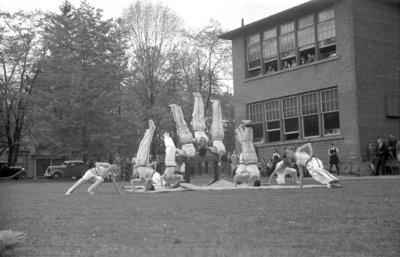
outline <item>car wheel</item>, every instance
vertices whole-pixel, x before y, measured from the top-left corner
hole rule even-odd
[[[26,174],[25,173],[21,173],[20,175],[19,173],[18,179],[20,180],[24,180],[26,178]]]
[[[62,174],[58,172],[56,172],[55,174],[54,172],[53,178],[58,180],[62,178]]]

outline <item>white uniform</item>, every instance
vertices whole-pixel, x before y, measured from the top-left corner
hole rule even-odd
[[[294,174],[298,175],[296,169],[287,167],[286,166],[283,161],[281,161],[277,163],[276,167],[277,173],[276,171],[277,177],[277,183],[280,184],[285,184],[285,179],[286,175],[291,174],[291,175]]]

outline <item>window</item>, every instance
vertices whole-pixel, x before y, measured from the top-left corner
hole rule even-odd
[[[263,139],[263,105],[262,103],[258,103],[256,104],[252,104],[248,106],[249,110],[249,118],[252,122],[253,134],[253,141],[256,142],[261,142]]]
[[[267,135],[266,140],[268,142],[281,141],[280,116],[280,109],[279,100],[274,100],[270,101],[265,102],[265,109],[266,131]]]
[[[317,25],[318,33],[319,58],[320,59],[324,59],[336,55],[335,22],[335,17],[333,9],[329,9],[318,14],[318,27]]]
[[[263,32],[263,41],[264,39],[262,46],[263,50],[264,68],[266,73],[270,73],[275,71],[278,70],[278,52],[277,37],[276,28],[274,28]]]
[[[318,95],[317,91],[312,93],[308,93],[308,94],[301,95],[301,111],[303,126],[303,136],[305,137],[309,137],[318,136],[319,134],[319,129],[318,106]]]
[[[321,91],[321,110],[323,119],[323,131],[324,135],[326,135],[339,134],[340,132],[339,109],[338,98],[338,90],[336,89],[331,89],[329,90]]]
[[[249,75],[251,76],[255,76],[260,75],[261,67],[261,56],[260,41],[260,37],[259,33],[248,37],[247,46],[247,58]]]
[[[282,69],[290,68],[296,61],[295,54],[296,56],[295,45],[295,33],[294,22],[283,25],[281,26],[280,27],[280,36],[279,38],[280,56],[282,64]]]
[[[298,139],[299,137],[299,128],[298,107],[298,100],[297,96],[292,96],[294,97],[283,98],[282,101],[282,107],[284,130],[284,139],[287,140]]]
[[[311,15],[306,17],[298,20],[298,48],[300,59],[300,65],[307,63],[313,62],[315,59],[315,48],[314,17],[315,16]]]

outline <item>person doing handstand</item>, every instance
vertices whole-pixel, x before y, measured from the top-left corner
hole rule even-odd
[[[150,148],[154,132],[156,128],[154,121],[150,119],[149,122],[149,127],[146,131],[140,143],[136,158],[133,159],[133,173],[131,183],[132,190],[134,190],[134,182],[145,182],[145,190],[152,190],[152,178],[155,171],[153,168],[153,164],[149,163],[150,159]],[[154,186],[153,189],[154,191]]]
[[[176,124],[177,132],[179,139],[180,142],[182,146],[181,148],[182,152],[181,152],[183,156],[188,157],[194,157],[196,153],[193,143],[194,141],[193,137],[184,119],[184,116],[181,107],[175,104],[171,104],[170,106]]]
[[[235,131],[235,137],[238,142],[242,147],[242,161],[246,166],[246,173],[242,172],[239,174],[235,175],[234,179],[235,187],[238,183],[238,181],[242,182],[242,180],[250,180],[254,186],[260,186],[260,172],[257,166],[258,159],[253,142],[253,130],[250,125],[251,121],[245,119],[242,124]]]
[[[205,129],[206,131],[206,126],[204,114],[205,110],[204,109],[204,104],[202,96],[200,93],[194,93],[194,103],[192,117],[192,125],[195,137],[195,140],[199,148],[199,155],[201,156],[205,156],[207,152],[207,147],[209,138],[206,134]]]
[[[213,100],[212,105],[212,111],[213,109],[212,116],[211,132],[212,142],[212,146],[210,147],[209,148],[212,153],[218,154],[220,162],[227,162],[226,150],[224,144],[223,145],[224,134],[223,121],[222,116],[222,112],[219,100]]]

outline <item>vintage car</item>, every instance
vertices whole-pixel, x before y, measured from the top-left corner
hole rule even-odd
[[[16,179],[14,180],[21,179],[25,179],[27,175],[27,173],[24,168],[23,168],[20,166],[9,166],[7,162],[0,162],[0,179]]]
[[[88,167],[83,161],[79,160],[70,160],[68,161],[64,161],[63,165],[55,166],[49,166],[46,170],[44,174],[47,178],[52,179],[52,178],[59,179],[70,178],[74,178],[78,179],[82,177],[88,168]]]

